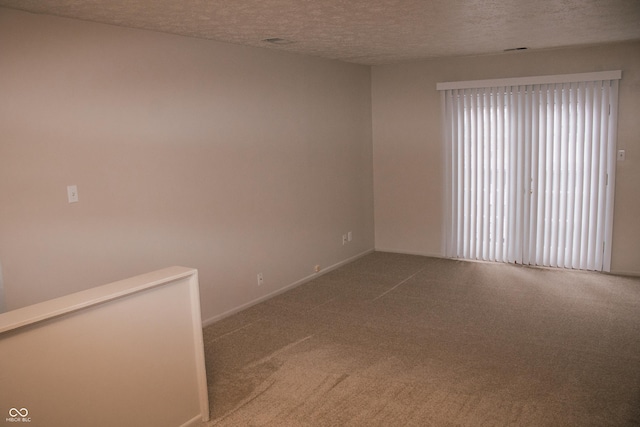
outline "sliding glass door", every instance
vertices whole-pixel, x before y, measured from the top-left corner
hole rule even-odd
[[[591,270],[609,270],[612,232],[618,80],[621,75],[620,71],[579,75],[438,84],[442,99],[447,181],[445,212],[445,254],[450,257]]]

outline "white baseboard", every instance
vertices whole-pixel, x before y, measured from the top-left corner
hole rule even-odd
[[[206,319],[202,321],[203,327],[205,327],[236,313],[248,308],[254,305],[269,299],[277,295],[321,276],[329,272],[358,259],[375,251],[376,250],[372,248],[339,262],[321,270],[321,271],[302,278],[275,291],[241,305],[232,309]]]
[[[198,414],[198,415],[181,425],[180,427],[191,427],[202,426],[203,422],[209,421],[207,420],[203,420],[202,414]]]
[[[406,251],[397,249],[376,247],[374,251],[380,252],[384,252],[401,254],[410,255],[422,256],[436,258],[446,258],[441,253],[437,253],[437,254],[425,252]]]
[[[623,276],[636,277],[640,277],[640,272],[636,271],[613,270],[612,270],[611,269],[610,274],[614,275]]]
[[[396,249],[375,247],[375,251],[401,254],[422,256],[434,258],[453,259],[460,261],[483,263],[514,265],[522,266],[522,264],[517,264],[503,263],[491,261],[474,260],[470,260],[459,258],[448,258],[441,254],[437,254],[422,252],[405,251]],[[640,277],[640,272],[636,271],[612,270],[609,272],[596,272],[599,273],[610,274],[612,275],[634,277]],[[558,268],[539,266],[527,265],[524,267],[539,268],[546,268],[556,270],[566,270],[562,268]],[[565,269],[568,271],[594,273],[591,271],[583,270]]]

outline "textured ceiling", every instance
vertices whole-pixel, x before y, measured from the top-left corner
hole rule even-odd
[[[292,0],[0,0],[0,5],[27,11],[234,43],[282,50],[365,64],[379,64],[435,57],[495,53],[510,48],[525,47],[536,49],[605,43],[640,39],[640,0]],[[268,38],[282,38],[292,43],[274,44],[263,41]]]

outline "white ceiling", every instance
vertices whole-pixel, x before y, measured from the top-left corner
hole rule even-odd
[[[537,49],[596,44],[640,39],[640,0],[112,0],[0,0],[0,6],[41,13],[253,46],[264,47],[371,65],[438,57],[495,53],[510,48],[526,47]],[[283,38],[293,43],[276,45],[262,41],[268,38]]]

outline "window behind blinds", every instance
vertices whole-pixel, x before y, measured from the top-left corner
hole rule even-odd
[[[443,113],[447,182],[445,213],[445,254],[450,257],[591,270],[610,270],[610,262],[614,190],[618,81],[621,71],[578,75],[440,84]]]

